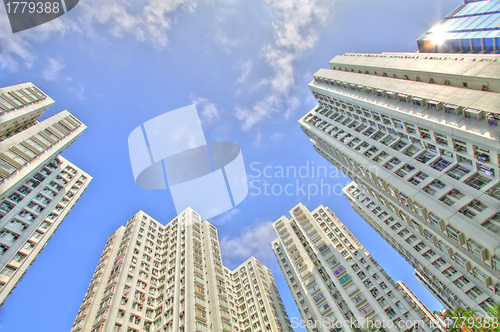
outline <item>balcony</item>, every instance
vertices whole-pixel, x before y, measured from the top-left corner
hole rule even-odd
[[[34,249],[34,245],[28,242],[26,242],[19,250],[18,252],[26,256]]]
[[[426,152],[422,153],[416,158],[415,159],[420,162],[425,164],[430,160],[436,156],[436,154],[431,152],[425,151]]]
[[[6,265],[16,270],[21,266],[22,262],[23,261],[25,257],[22,258],[18,260],[13,259]]]
[[[412,157],[418,152],[421,150],[421,147],[419,147],[415,145],[411,145],[410,147],[406,149],[403,153],[404,154],[410,157]]]
[[[473,188],[479,190],[494,179],[494,175],[493,173],[489,174],[483,173],[485,174],[478,172],[471,177],[465,180],[464,183]]]
[[[440,171],[441,171],[447,167],[452,164],[452,162],[453,158],[443,156],[434,162],[429,164],[430,167],[434,169]]]
[[[459,180],[464,176],[470,172],[472,168],[470,164],[462,162],[461,162],[450,170],[445,173],[446,174],[451,177],[457,180]]]
[[[4,274],[0,274],[0,283],[3,283],[4,284],[8,282],[10,278],[11,277]]]
[[[406,139],[401,139],[390,147],[398,151],[405,147],[409,144],[409,141]]]
[[[398,138],[392,135],[390,135],[388,136],[381,141],[382,144],[389,146],[395,142]]]

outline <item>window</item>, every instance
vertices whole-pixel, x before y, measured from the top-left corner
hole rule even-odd
[[[347,273],[346,275],[339,279],[339,280],[342,285],[346,283],[350,280],[351,280],[351,278]]]
[[[320,306],[319,307],[319,311],[322,313],[329,309],[330,307],[328,303],[325,303]]]
[[[340,266],[334,270],[333,271],[334,275],[337,276],[346,270],[345,269],[342,265]]]
[[[200,293],[204,294],[204,288],[198,285],[195,285],[195,291]]]
[[[13,274],[14,270],[9,268],[4,268],[0,273],[7,276],[11,276]]]
[[[365,305],[360,308],[359,307],[359,311],[362,315],[366,315],[373,311],[373,309],[370,304],[367,304]]]
[[[365,296],[364,298],[363,294],[357,294],[359,295],[355,295],[352,299],[356,304],[358,304],[365,300]]]
[[[496,234],[500,234],[500,213],[498,213],[495,215],[483,224],[481,225],[486,228],[492,232]]]
[[[318,289],[319,289],[319,287],[316,283],[314,284],[313,285],[309,287],[309,292],[312,293]]]
[[[338,264],[338,262],[335,258],[333,259],[332,260],[327,263],[332,267]]]
[[[479,296],[480,296],[484,293],[476,286],[470,290],[465,294],[473,300],[474,300]]]
[[[460,241],[461,235],[461,233],[453,227],[450,225],[449,225],[445,228],[447,229],[448,237],[452,239],[455,242],[459,244],[460,244],[461,240]]]
[[[426,173],[420,172],[419,171],[410,181],[411,183],[415,185],[419,184],[420,182],[421,181],[422,181],[429,177],[428,176]]]
[[[449,278],[453,276],[453,275],[457,273],[457,271],[452,267],[450,267],[448,268],[442,272],[445,276]]]
[[[458,210],[458,212],[471,219],[473,219],[476,215],[477,214],[468,207],[470,206],[465,206]]]
[[[493,256],[491,259],[491,266],[494,270],[499,271],[500,271],[500,260],[497,256]]]
[[[319,293],[313,297],[314,301],[317,302],[324,298],[323,294],[322,293],[321,291],[320,293]]]
[[[480,189],[488,183],[492,181],[492,179],[482,175],[483,174],[477,173],[470,178],[465,181],[466,184],[473,188],[478,190]]]
[[[487,190],[485,193],[490,196],[498,200],[500,200],[500,185],[497,185]]]
[[[389,307],[389,308],[385,310],[386,313],[389,318],[392,319],[396,316],[396,312],[393,310],[395,309],[393,309]]]
[[[479,212],[485,211],[484,210],[488,207],[480,201],[479,201],[475,199],[468,205],[472,208]]]

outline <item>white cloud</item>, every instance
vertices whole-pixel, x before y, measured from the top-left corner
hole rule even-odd
[[[284,111],[286,118],[290,116],[295,108],[299,106],[298,100],[288,98],[295,82],[294,77],[295,70],[294,63],[315,46],[318,38],[318,30],[330,14],[333,4],[332,0],[267,0],[267,4],[272,9],[275,19],[272,24],[274,35],[274,41],[263,46],[263,55],[265,60],[270,67],[272,74],[268,77],[262,79],[258,84],[267,85],[269,89],[260,100],[255,103],[251,109],[242,109],[236,112],[236,117],[241,121],[241,125],[244,130],[248,130],[258,123],[268,118],[279,110]]]
[[[160,48],[166,46],[168,42],[168,31],[171,27],[172,21],[169,15],[177,9],[182,8],[187,11],[193,11],[197,4],[198,0],[149,0],[145,6],[137,11],[137,4],[121,0],[112,1],[102,0],[89,0],[80,3],[82,14],[78,19],[84,27],[88,27],[88,31],[92,31],[94,25],[99,24],[107,25],[106,27],[111,34],[117,37],[133,36],[137,40],[150,42],[154,46]]]
[[[207,103],[202,112],[202,116],[210,122],[219,118],[219,112],[214,103]]]
[[[224,254],[224,259],[227,265],[227,260],[231,264],[238,264],[253,256],[259,260],[264,264],[268,263],[272,259],[273,253],[270,242],[276,238],[276,234],[272,226],[272,222],[268,221],[258,223],[251,226],[245,227],[238,237],[224,237],[220,243],[221,245],[221,250]]]
[[[101,29],[95,29],[101,25],[106,32],[116,37],[133,38],[139,41],[147,42],[157,48],[165,47],[168,42],[168,33],[172,24],[171,15],[177,10],[193,11],[200,0],[148,0],[144,6],[139,6],[135,1],[117,0],[112,1],[106,0],[88,0],[79,2],[78,8],[71,12],[72,16],[66,15],[37,27],[14,34],[10,33],[11,29],[7,19],[0,19],[0,31],[7,31],[0,35],[0,67],[15,71],[20,62],[30,68],[37,57],[33,51],[32,43],[38,43],[56,35],[64,35],[70,32],[82,34],[94,38],[100,38]]]
[[[48,64],[42,72],[42,76],[46,81],[51,82],[57,81],[59,77],[60,72],[65,68],[64,60],[61,56],[57,56],[59,57],[53,58],[47,57],[48,63]]]
[[[204,121],[208,123],[212,123],[220,118],[220,113],[218,109],[215,104],[211,102],[207,99],[202,97],[198,98],[193,97],[193,94],[191,97],[191,102],[195,104],[201,115],[202,122],[203,121]]]
[[[237,79],[236,83],[239,84],[244,84],[246,83],[252,67],[252,62],[250,61],[246,61],[241,64],[241,74],[239,78]]]
[[[256,146],[260,146],[262,142],[262,134],[259,130],[259,132],[256,132],[254,140],[254,145]]]
[[[18,59],[22,60],[29,68],[33,62],[35,57],[31,49],[30,42],[24,38],[14,35],[9,38],[0,37],[1,49],[0,60],[0,64],[1,68],[5,68],[15,72],[18,66]],[[1,26],[0,29],[4,30],[5,29],[11,29],[7,26]]]
[[[16,71],[20,63],[31,69],[36,58],[32,45],[34,43],[39,43],[43,42],[56,32],[63,34],[75,28],[73,24],[67,20],[56,19],[38,27],[13,34],[7,15],[0,15],[0,68],[4,68],[12,71]]]
[[[258,101],[254,104],[253,109],[244,108],[236,107],[235,115],[241,122],[242,128],[245,130],[249,130],[256,124],[269,117],[273,113],[277,111],[278,102],[280,98],[276,95],[270,94]]]

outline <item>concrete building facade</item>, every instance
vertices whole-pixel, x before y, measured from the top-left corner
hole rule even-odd
[[[409,262],[445,307],[461,305],[483,311],[495,301],[499,301],[500,255],[500,193],[499,172],[500,132],[497,125],[500,111],[500,98],[497,81],[499,55],[464,55],[405,53],[385,53],[381,54],[347,54],[335,57],[330,63],[331,69],[320,69],[309,86],[319,104],[299,121],[302,129],[310,138],[316,151],[354,181],[343,190],[355,210]]]
[[[86,127],[67,111],[63,111],[41,122],[37,120],[54,102],[33,84],[27,83],[0,89],[0,306],[4,302],[76,202],[86,189],[91,179],[89,175],[59,155],[79,137]]]
[[[216,227],[205,221],[201,222],[200,217],[196,212],[188,208],[167,224],[163,225],[141,211],[110,236],[99,261],[71,331],[78,332],[193,331],[247,331],[292,331],[271,271],[253,257],[232,271],[223,266]]]
[[[372,326],[385,326],[388,331],[406,331],[417,323],[419,331],[428,331],[432,329],[426,325],[398,291],[395,283],[345,226],[328,207],[320,206],[311,212],[303,204],[299,204],[290,211],[291,219],[284,216],[272,224],[279,238],[272,242],[274,252],[303,319],[292,318],[292,327],[307,327],[308,331],[354,331],[358,328],[370,326],[366,322],[371,321]]]

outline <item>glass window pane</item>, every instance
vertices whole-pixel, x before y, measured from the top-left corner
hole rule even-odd
[[[476,16],[474,20],[472,20],[466,28],[468,30],[472,30],[476,28],[476,26],[480,24],[484,19],[484,17],[482,16]]]
[[[489,24],[488,28],[496,28],[500,27],[500,17],[497,17],[493,22]]]
[[[477,2],[475,3],[473,3],[469,4],[457,14],[454,16],[462,16],[470,14],[473,11],[480,5],[484,5],[483,3]]]
[[[480,23],[476,26],[476,29],[482,29],[486,27],[494,20],[500,17],[500,14],[493,14],[488,16]]]
[[[484,11],[490,7],[491,7],[491,5],[489,1],[478,2],[482,5],[475,7],[471,12],[470,10],[470,14],[477,14],[484,13]]]
[[[485,12],[490,13],[500,10],[500,1],[496,1],[498,2],[489,8],[487,8]]]
[[[460,24],[456,25],[458,26],[453,27],[453,30],[465,30],[471,23],[479,18],[480,17],[469,17],[460,19]]]
[[[456,19],[452,19],[450,20],[451,22],[449,26],[448,26],[446,30],[449,31],[460,30],[456,28],[463,24],[468,19],[466,18],[458,18]]]

